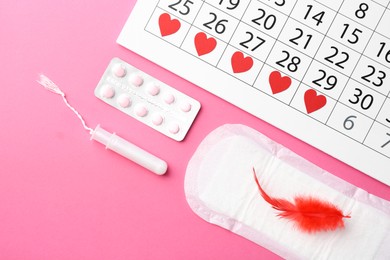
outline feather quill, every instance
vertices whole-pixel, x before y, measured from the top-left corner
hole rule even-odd
[[[294,222],[299,230],[308,233],[312,233],[324,231],[333,231],[339,228],[344,228],[344,223],[343,218],[350,218],[350,215],[344,215],[342,211],[335,205],[329,202],[312,197],[296,196],[293,202],[280,198],[275,198],[268,195],[262,188],[256,175],[255,169],[253,169],[254,178],[261,195],[265,201],[271,205],[276,210],[281,211],[276,215],[282,218],[285,218]]]

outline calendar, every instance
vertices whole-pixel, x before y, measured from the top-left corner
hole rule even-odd
[[[266,121],[384,183],[390,185],[390,0],[329,0],[325,1],[303,0],[138,0],[118,39],[119,44],[139,54],[261,119]]]

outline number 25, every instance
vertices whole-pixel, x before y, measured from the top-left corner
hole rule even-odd
[[[184,15],[188,15],[190,12],[190,6],[188,5],[193,4],[193,2],[189,0],[184,1],[183,6],[185,10],[184,11],[180,10],[179,10],[175,7],[180,4],[183,1],[181,0],[178,1],[174,3],[169,5],[169,8],[174,9],[172,10],[177,11],[181,14]]]

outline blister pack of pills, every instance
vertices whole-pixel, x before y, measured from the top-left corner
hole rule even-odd
[[[192,124],[201,106],[199,102],[168,85],[159,81],[153,77],[129,64],[118,58],[113,58],[108,66],[95,90],[95,96],[102,100],[113,107],[142,122],[169,137],[177,141],[183,140]]]

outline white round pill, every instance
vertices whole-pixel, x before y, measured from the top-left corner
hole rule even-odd
[[[115,89],[112,86],[108,85],[104,85],[101,90],[101,96],[105,98],[109,99],[113,97],[114,97],[115,93]]]
[[[113,72],[116,77],[123,78],[126,74],[127,72],[125,66],[122,64],[116,64],[115,66],[114,64],[112,71],[113,69]]]
[[[163,122],[163,118],[161,114],[159,113],[154,113],[152,116],[152,123],[156,126],[160,126]]]
[[[138,104],[135,108],[135,112],[137,116],[141,117],[145,117],[148,113],[148,110],[146,106],[142,104]]]
[[[123,108],[127,108],[127,107],[131,106],[131,100],[129,96],[125,94],[123,94],[119,96],[117,101],[119,105]]]
[[[163,100],[164,98],[165,103],[170,104],[172,104],[175,100],[175,96],[173,94],[169,93],[168,93],[164,95]]]
[[[151,83],[153,84],[149,84],[147,88],[147,92],[151,95],[154,96],[158,95],[160,91],[160,87],[157,85],[155,84],[157,83]]]
[[[175,134],[177,134],[180,130],[180,129],[179,125],[175,123],[172,123],[170,124],[168,129],[170,133]]]
[[[183,112],[187,112],[191,111],[192,106],[191,104],[187,102],[183,102],[182,104],[181,102],[180,108]]]
[[[140,87],[144,82],[144,81],[143,77],[135,73],[133,74],[131,74],[129,78],[129,82],[134,85],[138,87]]]

